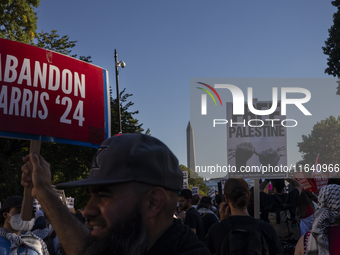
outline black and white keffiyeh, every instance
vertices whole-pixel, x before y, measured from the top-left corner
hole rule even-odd
[[[23,232],[19,235],[17,235],[13,233],[8,233],[5,229],[1,228],[0,229],[0,236],[4,237],[5,238],[10,242],[11,246],[11,255],[17,255],[17,248],[22,245],[26,246],[36,251],[40,254],[43,255],[49,255],[49,253],[46,245],[43,240],[38,237],[31,232],[29,231]]]
[[[201,207],[201,208],[197,210],[202,218],[203,214],[204,215],[209,213],[214,215],[217,219],[218,220],[219,220],[215,213],[211,210],[203,207]]]
[[[331,185],[327,185],[321,188],[318,197],[318,201],[319,209],[315,213],[312,226],[311,233],[309,240],[308,239],[306,254],[311,255],[317,254],[320,255],[329,255],[328,231],[329,227],[333,224],[340,219],[340,185],[332,184]]]

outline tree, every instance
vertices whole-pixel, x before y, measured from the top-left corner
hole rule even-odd
[[[333,6],[337,7],[337,11],[333,15],[333,24],[330,29],[328,29],[329,34],[329,38],[325,41],[325,45],[326,46],[322,47],[324,54],[328,55],[327,62],[327,67],[324,72],[335,77],[340,77],[340,0],[336,0],[331,2]],[[336,94],[340,95],[340,85],[338,85]]]
[[[25,43],[29,43],[33,41],[34,35],[37,28],[37,13],[33,10],[39,6],[40,2],[39,0],[0,0],[0,38],[4,38]]]
[[[188,180],[189,188],[191,191],[192,187],[198,187],[199,189],[199,195],[208,196],[209,192],[209,189],[204,182],[202,177],[200,177],[197,173],[192,170],[181,164],[179,168],[183,171],[187,171],[188,173]]]
[[[66,144],[62,144],[43,142],[41,149],[41,154],[51,166],[52,184],[56,184],[73,180],[88,178],[91,163],[97,149],[88,147]],[[18,195],[23,193],[23,189],[20,184],[21,174],[22,158],[29,153],[29,141],[8,139],[0,139],[0,181],[0,202],[12,195]],[[75,47],[77,41],[70,41],[68,36],[60,37],[55,29],[50,33],[40,33],[36,34],[36,46],[49,49],[67,55],[71,54],[71,48]],[[131,101],[127,102],[129,97],[133,94],[126,94],[124,89],[121,93],[122,125],[123,133],[127,132],[131,133],[136,132],[142,132],[142,124],[138,124],[138,120],[132,117],[139,112],[137,111],[130,112],[129,109],[133,104]],[[88,195],[85,189],[79,187],[78,189],[66,190],[66,196],[70,196],[75,198],[75,208],[83,208],[86,204],[88,200]],[[111,111],[112,135],[118,134],[117,119],[117,115],[116,111],[117,101],[113,99],[111,94]],[[91,57],[80,56],[79,58],[84,61],[91,62]],[[78,55],[72,55],[73,58]]]
[[[61,36],[57,34],[57,30],[52,30],[51,33],[47,33],[43,32],[36,34],[36,43],[33,43],[33,45],[46,49],[55,51],[76,58],[77,54],[71,55],[72,50],[70,50],[76,46],[77,41],[71,41],[67,35],[61,37]],[[132,96],[132,94],[125,93],[125,88],[120,93],[121,109],[121,113],[122,129],[123,133],[143,132],[144,130],[142,127],[143,124],[139,124],[137,118],[136,120],[133,116],[139,112],[138,110],[131,112],[127,110],[135,104],[131,101],[127,102],[128,98]],[[113,135],[118,134],[118,128],[117,99],[112,97],[112,89],[110,92],[111,114],[111,134]],[[91,56],[80,56],[79,59],[86,62],[91,62]]]
[[[120,93],[121,116],[122,128],[122,133],[128,133],[143,132],[144,130],[142,127],[143,124],[139,124],[137,119],[133,117],[134,115],[139,113],[139,110],[131,112],[128,111],[129,107],[133,106],[135,104],[131,101],[127,102],[128,98],[133,95],[125,93],[125,87]],[[111,92],[111,131],[112,135],[118,134],[119,133],[118,122],[117,104],[118,104],[117,98],[113,100],[112,94],[112,90]]]
[[[0,201],[4,201],[8,197],[15,195],[23,194],[23,188],[20,184],[21,178],[21,167],[23,163],[22,158],[28,154],[29,142],[24,140],[7,139],[1,138],[0,141]]]
[[[67,35],[61,37],[61,36],[57,34],[57,30],[52,29],[51,33],[44,33],[44,31],[40,32],[41,33],[36,33],[36,43],[32,42],[32,45],[49,50],[50,50],[64,54],[76,58],[78,54],[70,55],[70,54],[72,50],[71,49],[75,47],[77,42],[78,41],[70,41],[69,36]],[[91,63],[91,56],[80,56],[79,59],[86,62]]]
[[[310,134],[302,136],[302,142],[298,143],[299,150],[302,154],[302,160],[297,163],[299,164],[314,164],[316,159],[317,155],[320,154],[321,164],[339,164],[340,160],[340,117],[336,118],[334,116],[330,116],[330,117],[315,124]]]

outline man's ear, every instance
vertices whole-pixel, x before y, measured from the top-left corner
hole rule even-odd
[[[166,203],[167,199],[167,195],[165,190],[163,188],[159,187],[155,187],[148,192],[145,198],[146,206],[146,217],[148,218],[152,218],[157,217],[164,207]]]

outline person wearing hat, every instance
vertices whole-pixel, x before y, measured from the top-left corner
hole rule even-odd
[[[258,254],[254,251],[257,250],[262,249],[261,254],[281,254],[283,250],[279,240],[272,226],[262,220],[251,217],[248,213],[247,206],[249,198],[249,190],[248,185],[244,179],[240,178],[230,178],[225,182],[224,191],[225,202],[220,203],[220,214],[221,222],[215,224],[210,227],[207,240],[207,245],[212,254],[229,254],[231,250],[240,252],[236,254],[248,254],[247,251],[252,251],[252,254]],[[255,235],[248,234],[253,232],[257,229],[257,233],[261,233],[261,240],[257,241],[253,242]],[[243,236],[235,238],[233,238],[235,230]]]
[[[38,200],[56,232],[67,255],[85,254],[141,254],[145,255],[158,254],[210,254],[209,250],[200,242],[192,231],[178,220],[173,220],[173,214],[176,209],[179,193],[182,189],[183,175],[179,167],[178,160],[166,145],[157,139],[147,135],[136,133],[119,135],[106,139],[100,146],[92,162],[89,178],[56,185],[60,189],[79,187],[87,187],[90,194],[90,199],[83,213],[91,230],[87,229],[84,225],[75,220],[55,194],[50,184],[51,176],[49,164],[41,157],[33,153],[26,157],[24,161],[32,161],[33,170],[26,163],[22,168],[22,186],[27,187],[32,186],[32,196]]]
[[[47,248],[43,240],[36,236],[30,231],[34,224],[34,218],[30,221],[23,221],[20,217],[21,208],[23,199],[23,197],[19,196],[13,196],[5,200],[0,210],[0,255],[5,255],[9,254],[13,255],[17,254],[38,255],[49,255]]]

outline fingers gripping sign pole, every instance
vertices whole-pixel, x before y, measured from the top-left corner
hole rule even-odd
[[[25,187],[24,192],[23,201],[21,211],[21,216],[22,220],[26,221],[30,221],[33,217],[32,213],[33,211],[33,199],[31,195],[32,188],[32,184],[31,183],[29,187]],[[35,153],[39,156],[40,155],[41,141],[35,140],[31,140],[30,147],[30,153]],[[28,165],[31,170],[32,171],[33,170],[33,166],[31,160],[28,160]],[[30,176],[33,176],[31,171]]]

